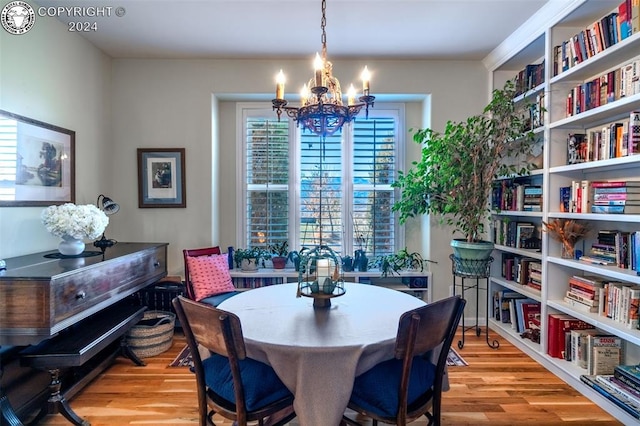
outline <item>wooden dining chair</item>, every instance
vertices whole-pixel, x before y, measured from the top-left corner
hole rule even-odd
[[[459,296],[453,296],[404,313],[399,320],[394,359],[382,362],[356,378],[348,407],[352,410],[372,419],[374,426],[381,422],[402,426],[425,415],[431,425],[440,425],[443,380],[446,373],[446,361],[448,352],[455,335],[466,301]],[[359,423],[345,416],[344,423],[351,425],[359,425]],[[432,351],[439,351],[437,357],[431,357]]]
[[[194,278],[190,266],[190,259],[201,257],[208,257],[221,255],[221,251],[219,246],[214,246],[205,248],[185,249],[183,250],[185,285],[185,293],[188,298],[208,304],[213,306],[217,306],[228,298],[238,294],[234,287],[231,279],[228,275],[228,266],[225,266],[226,271],[217,271],[220,273],[226,273],[229,284],[227,288],[223,288],[220,292],[214,291],[204,299],[198,298],[194,287]],[[208,281],[218,277],[197,276],[195,279]],[[206,272],[218,275],[215,268],[209,268]],[[228,259],[224,263],[228,265]]]
[[[267,418],[283,417],[269,425],[282,425],[294,418],[293,403],[293,395],[283,384],[270,366],[247,357],[240,319],[236,315],[187,298],[179,295],[172,302],[183,327],[187,342],[192,354],[196,379],[199,417],[201,426],[213,424],[213,414],[218,414],[233,421],[239,426],[246,426],[248,421],[256,421],[262,426]],[[203,359],[201,350],[209,350],[210,356]]]

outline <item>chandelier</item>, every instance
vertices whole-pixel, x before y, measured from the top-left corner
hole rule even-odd
[[[347,93],[347,106],[343,104],[341,87],[339,81],[332,75],[332,63],[327,60],[326,33],[326,0],[322,0],[321,38],[322,46],[322,57],[317,52],[314,63],[314,76],[303,87],[301,93],[301,107],[287,107],[288,102],[284,98],[284,89],[285,77],[281,69],[276,78],[276,98],[272,100],[273,108],[276,112],[279,121],[283,110],[290,117],[294,119],[299,126],[323,137],[332,135],[346,123],[351,122],[359,113],[364,106],[367,120],[369,107],[373,107],[375,97],[370,95],[370,74],[366,66],[361,75],[363,86],[362,96],[358,98],[359,103],[356,103],[356,91],[352,84]]]

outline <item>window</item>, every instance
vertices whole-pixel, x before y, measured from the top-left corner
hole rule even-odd
[[[22,170],[22,166],[21,159],[17,151],[17,139],[18,123],[15,119],[2,118],[0,121],[0,181],[9,185],[0,185],[0,200],[15,200],[15,190],[14,185],[24,183],[23,179],[29,174],[27,170]]]
[[[392,253],[403,246],[404,238],[399,232],[397,222],[391,208],[394,202],[394,191],[391,186],[401,154],[399,135],[401,108],[385,109],[378,108],[371,110],[368,121],[363,115],[337,133],[324,139],[297,128],[295,122],[283,118],[279,123],[273,110],[239,106],[242,110],[242,142],[239,152],[243,161],[243,180],[241,202],[243,215],[239,232],[239,245],[265,247],[284,240],[289,241],[290,247],[311,247],[321,243],[328,245],[340,254],[350,254],[361,248],[370,257]]]

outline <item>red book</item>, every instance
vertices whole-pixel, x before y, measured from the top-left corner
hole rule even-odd
[[[596,327],[583,321],[575,318],[567,314],[548,314],[548,354],[553,357],[557,358],[564,359],[563,353],[565,346],[565,334],[567,331],[581,329],[592,329]]]

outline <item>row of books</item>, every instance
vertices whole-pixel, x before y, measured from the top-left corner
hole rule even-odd
[[[636,419],[640,419],[640,365],[617,365],[612,374],[588,374],[580,376],[581,381],[592,388]]]
[[[640,31],[640,5],[637,1],[625,0],[615,10],[587,26],[581,31],[558,45],[554,46],[554,57],[553,72],[554,76],[575,66],[607,49],[630,36]]]
[[[531,90],[544,83],[544,77],[545,63],[544,60],[538,64],[528,64],[524,69],[520,70],[514,78],[515,88],[515,96],[518,96]]]
[[[567,164],[576,164],[622,157],[640,153],[640,111],[632,111],[629,115],[629,120],[624,120],[608,124],[598,128],[588,130],[587,133],[570,133],[567,137]]]
[[[281,284],[283,283],[281,277],[249,277],[247,278],[232,278],[235,287],[239,289],[253,289],[272,285]]]
[[[493,302],[494,316],[496,320],[509,325],[512,329],[521,334],[528,330],[540,330],[540,318],[541,306],[540,302],[525,296],[517,292],[505,289],[494,292]]]
[[[614,70],[609,71],[590,80],[579,84],[570,89],[566,98],[566,116],[570,117],[584,112],[616,101],[622,98],[632,96],[640,92],[640,59],[635,59]]]
[[[594,329],[594,326],[584,321],[567,314],[561,313],[556,314],[548,314],[547,333],[547,352],[549,356],[561,359],[567,359],[570,355],[570,336],[571,330],[577,330]]]
[[[530,287],[536,290],[541,290],[542,274],[542,268],[541,263],[539,260],[532,258],[504,252],[501,256],[502,260],[501,264],[502,268],[502,277],[509,281],[513,281],[521,285]]]
[[[632,254],[635,243],[632,239],[634,233],[616,230],[603,230],[598,231],[596,239],[591,245],[591,247],[582,260],[591,261],[596,264],[611,265],[626,269],[633,269],[635,266],[635,260]]]
[[[523,211],[542,212],[542,185],[519,183],[504,179],[494,184],[492,190],[492,209],[499,211]]]
[[[583,276],[575,275],[569,278],[569,285],[564,297],[564,301],[577,311],[597,314],[608,318],[621,324],[630,329],[638,329],[639,325],[640,291],[640,285],[605,279],[594,276],[585,275]]]
[[[538,229],[532,222],[524,222],[512,220],[504,217],[495,218],[492,224],[492,237],[495,244],[522,249],[540,250],[541,245],[541,241]]]
[[[571,330],[569,334],[569,348],[567,361],[585,370],[587,374],[593,375],[608,374],[613,374],[615,367],[619,365],[623,361],[624,347],[624,341],[620,337],[608,334],[596,329],[588,329],[584,330]]]
[[[592,243],[590,249],[578,259],[594,264],[608,266],[616,266],[622,269],[629,269],[638,272],[640,269],[640,231],[598,230],[597,239]]]
[[[627,181],[623,180],[615,181],[607,181],[573,180],[571,186],[559,187],[560,205],[560,212],[583,213],[614,214],[640,214],[640,181]]]

